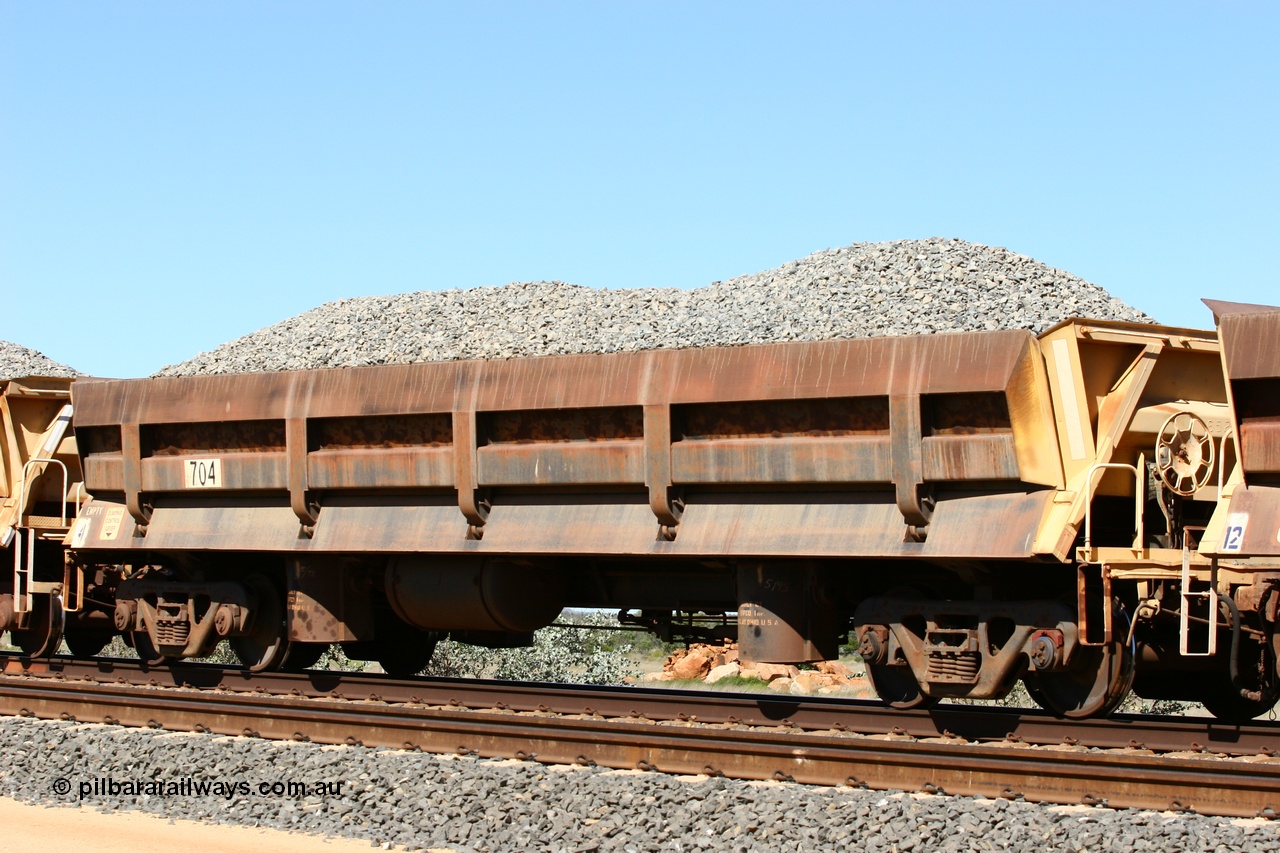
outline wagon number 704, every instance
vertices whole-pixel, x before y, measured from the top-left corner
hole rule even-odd
[[[219,488],[223,486],[222,472],[220,458],[207,458],[205,459],[184,459],[185,488]]]

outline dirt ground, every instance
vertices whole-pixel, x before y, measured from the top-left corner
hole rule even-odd
[[[41,850],[75,851],[79,853],[97,853],[101,851],[128,851],[132,853],[172,853],[179,850],[197,850],[201,853],[243,853],[247,850],[271,853],[369,853],[371,842],[348,839],[330,839],[256,828],[205,824],[192,821],[175,821],[137,812],[102,813],[91,808],[49,807],[20,803],[6,797],[0,797],[0,853],[29,853]]]

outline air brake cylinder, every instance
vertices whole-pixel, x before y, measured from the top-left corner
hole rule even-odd
[[[741,659],[754,662],[793,663],[835,659],[838,655],[836,608],[821,580],[821,575],[815,566],[806,564],[761,562],[740,565],[738,571],[738,640]]]
[[[386,595],[393,609],[405,621],[425,630],[462,630],[524,633],[550,625],[563,608],[566,597],[564,575],[553,564],[511,559],[486,559],[464,556],[434,555],[405,555],[393,559],[388,566],[386,576]]]

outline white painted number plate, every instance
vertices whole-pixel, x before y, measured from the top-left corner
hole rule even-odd
[[[1236,513],[1229,516],[1220,551],[1222,553],[1239,553],[1242,547],[1244,535],[1248,521],[1248,516],[1244,513]]]
[[[221,460],[217,458],[205,458],[201,459],[183,459],[185,482],[185,488],[219,488],[224,486],[223,482]]]

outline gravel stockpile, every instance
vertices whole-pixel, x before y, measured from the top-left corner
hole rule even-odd
[[[926,240],[860,244],[819,252],[776,269],[691,290],[665,289],[600,290],[559,282],[516,283],[504,286],[350,299],[329,303],[160,371],[160,375],[242,372],[590,352],[599,352],[1011,328],[1043,329],[1070,316],[1150,322],[1150,318],[1080,278],[1004,249],[933,237]]]
[[[22,718],[0,718],[9,757],[0,770],[5,792],[20,800],[56,805],[86,804],[102,810],[135,809],[164,816],[353,837],[401,849],[593,851],[727,851],[853,849],[872,851],[1102,850],[1280,851],[1280,829],[1273,823],[1082,807],[1054,808],[1001,800],[980,800],[659,775],[583,768],[549,768],[527,762],[438,757],[417,753],[152,731]],[[282,784],[328,785],[326,792],[290,797]],[[138,794],[118,786],[169,785],[169,791]]]
[[[69,366],[56,362],[39,352],[12,342],[0,341],[0,381],[29,376],[60,376],[72,377],[81,375],[80,372]]]

